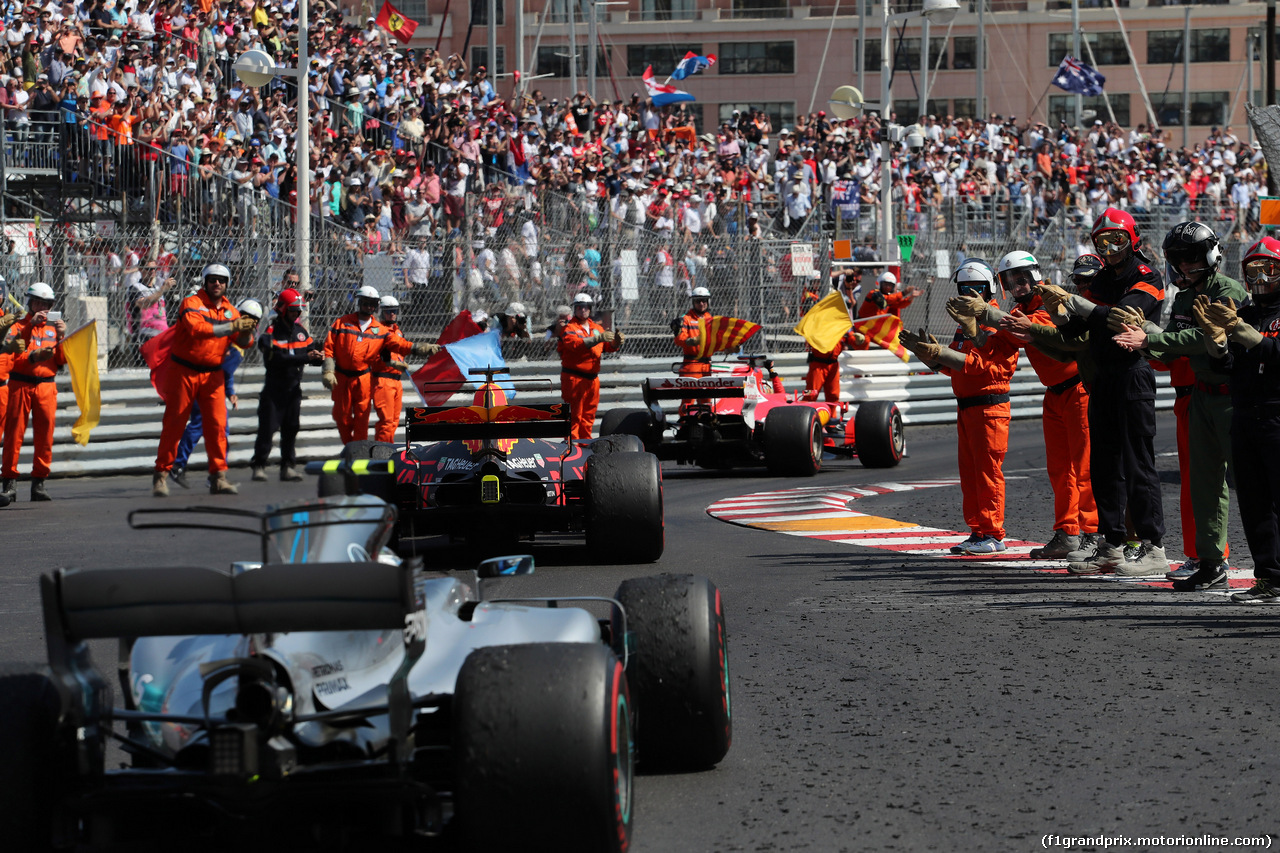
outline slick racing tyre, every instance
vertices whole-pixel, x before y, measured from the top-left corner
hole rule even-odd
[[[770,473],[779,476],[806,477],[815,475],[820,470],[823,450],[823,437],[816,409],[807,406],[791,405],[771,409],[766,416],[764,426],[764,446],[766,463]]]
[[[601,419],[600,436],[619,435],[633,435],[641,439],[645,445],[644,449],[652,451],[661,438],[654,426],[651,413],[646,409],[612,409],[605,412]]]
[[[65,773],[56,741],[56,727],[60,706],[58,694],[49,675],[29,667],[0,664],[0,773],[0,837],[7,849],[29,851],[51,851],[54,801]]]
[[[905,454],[905,436],[902,416],[896,404],[888,401],[873,401],[860,404],[855,416],[854,442],[857,455],[865,468],[885,468],[897,466]]]
[[[601,456],[593,455],[588,460],[585,477],[587,493],[586,532],[587,546],[594,560],[611,563],[645,563],[657,561],[664,551],[664,525],[662,485],[659,461],[650,453],[614,452]]]
[[[727,638],[720,590],[703,576],[665,574],[623,581],[615,595],[625,611],[628,650],[627,671],[637,712],[637,741],[639,762],[644,769],[699,770],[718,764],[730,748],[732,731]]]
[[[623,665],[606,646],[586,643],[549,643],[480,648],[468,655],[458,675],[453,700],[453,731],[455,779],[454,808],[463,850],[627,851],[632,827],[633,741],[632,709]]]
[[[368,440],[347,443],[340,454],[340,460],[348,463],[363,459],[381,461],[396,458],[400,450],[399,446],[393,443]],[[395,474],[375,473],[358,475],[356,479],[361,493],[371,494],[381,498],[389,503],[394,503]],[[318,497],[338,496],[346,494],[346,475],[339,473],[322,473],[319,478]]]
[[[617,452],[645,452],[643,441],[639,437],[629,434],[603,434],[590,443],[590,449],[595,456],[601,456]]]

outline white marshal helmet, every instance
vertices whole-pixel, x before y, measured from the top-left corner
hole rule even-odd
[[[997,266],[997,275],[1001,277],[1001,284],[1006,287],[1008,286],[1003,280],[1005,273],[1025,269],[1029,271],[1033,283],[1038,284],[1042,282],[1043,278],[1038,260],[1030,253],[1023,251],[1013,251],[1002,257]]]
[[[27,299],[36,298],[51,302],[55,301],[55,295],[51,286],[44,282],[34,282],[26,290]]]
[[[389,309],[394,309],[398,310],[400,308],[400,304],[397,298],[390,295],[380,297],[380,308],[384,310]]]
[[[705,299],[710,299],[711,294],[707,288],[702,286],[693,288],[690,295],[692,299],[704,298]]]
[[[225,265],[219,264],[209,264],[202,270],[201,277],[202,281],[211,276],[220,276],[226,278],[229,282],[231,277],[229,269]]]
[[[952,280],[956,284],[958,292],[962,293],[976,285],[981,285],[985,299],[990,299],[994,293],[995,281],[990,267],[984,263],[966,264],[960,266],[953,275]]]
[[[899,281],[896,275],[890,271],[886,271],[877,278],[878,283],[890,283],[896,285],[900,282]]]
[[[581,305],[592,306],[594,302],[593,298],[588,293],[578,293],[573,299],[572,304],[574,307]]]
[[[357,300],[364,299],[372,299],[381,302],[381,297],[377,289],[369,285],[363,285],[357,290],[355,295]]]
[[[237,310],[243,315],[252,317],[256,320],[261,320],[265,313],[261,305],[257,300],[251,298],[247,298],[240,301],[236,306]]]

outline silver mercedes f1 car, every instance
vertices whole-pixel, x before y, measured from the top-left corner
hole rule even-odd
[[[129,516],[134,529],[203,529],[254,534],[262,547],[254,560],[225,567],[144,567],[62,570],[40,579],[48,650],[47,667],[0,674],[0,835],[16,850],[87,849],[210,849],[306,849],[310,839],[327,847],[371,849],[375,840],[455,839],[467,849],[626,851],[632,834],[632,768],[685,771],[708,768],[724,758],[732,737],[724,608],[717,587],[704,577],[667,574],[624,581],[612,598],[503,598],[487,596],[488,578],[531,573],[531,556],[499,557],[465,573],[433,573],[385,548],[397,510],[376,496],[358,495],[299,502],[259,512],[219,508],[137,510]],[[88,641],[118,639],[115,673],[94,666]]]

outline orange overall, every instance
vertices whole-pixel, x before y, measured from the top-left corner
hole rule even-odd
[[[234,335],[229,325],[241,315],[225,296],[215,300],[202,288],[180,304],[177,327],[160,391],[166,405],[156,460],[156,472],[168,472],[175,462],[178,445],[189,421],[193,406],[198,406],[201,415],[209,471],[212,476],[227,469],[225,375],[221,366]]]
[[[325,344],[324,357],[334,359],[336,379],[331,395],[334,404],[332,412],[342,443],[368,439],[373,390],[372,377],[372,365],[385,350],[390,355],[403,356],[412,351],[412,344],[374,317],[369,318],[368,325],[362,329],[360,314],[352,313],[336,319],[329,329]]]
[[[901,312],[912,303],[914,297],[895,291],[885,294],[878,290],[873,290],[867,295],[859,309],[858,319],[884,315],[901,316]]]
[[[682,349],[683,359],[679,372],[681,376],[702,376],[710,373],[710,356],[698,358],[701,341],[697,345],[689,344],[692,339],[701,337],[700,319],[705,318],[710,319],[711,315],[709,311],[698,314],[695,309],[691,309],[681,317],[679,330],[675,337],[675,343]]]
[[[9,377],[13,362],[13,355],[8,353],[0,353],[0,447],[3,443],[3,426],[5,422],[9,395]]]
[[[866,340],[860,346],[852,329],[842,338],[830,352],[820,352],[809,346],[807,358],[808,368],[805,379],[805,399],[816,400],[819,390],[823,392],[825,402],[838,402],[840,397],[840,375],[838,357],[846,349],[866,349]]]
[[[1087,417],[1089,397],[1080,377],[1076,364],[1057,361],[1035,347],[1007,338],[1014,345],[1025,347],[1031,365],[1046,390],[1043,400],[1042,424],[1046,450],[1046,467],[1054,494],[1055,528],[1069,535],[1097,532],[1098,518],[1090,480],[1090,437]],[[1018,303],[1018,308],[1036,324],[1050,326],[1052,322],[1039,295],[1033,293],[1025,303]]]
[[[562,361],[561,383],[562,397],[570,409],[572,439],[590,439],[600,396],[599,375],[602,353],[618,351],[617,344],[600,341],[589,345],[585,339],[604,334],[604,328],[589,318],[579,318],[575,316],[568,320],[556,344]]]
[[[980,347],[957,332],[950,348],[966,355],[961,371],[943,367],[939,371],[950,377],[958,405],[958,460],[965,520],[973,533],[1003,540],[1005,535],[1004,524],[1005,485],[1002,466],[1007,449],[1010,414],[1009,392],[1010,379],[1016,368],[1018,348],[999,335],[990,335]]]
[[[9,397],[4,429],[3,462],[3,478],[16,480],[18,460],[29,418],[32,422],[34,456],[31,474],[34,479],[44,479],[50,475],[57,400],[55,377],[58,368],[65,363],[55,327],[49,323],[34,324],[30,319],[24,319],[11,326],[6,339],[17,337],[26,341],[26,351],[14,357],[9,375]],[[31,355],[38,350],[53,350],[53,356],[40,361],[31,361]]]
[[[403,374],[388,363],[380,354],[371,364],[373,389],[372,400],[377,419],[374,436],[377,441],[393,442],[403,408]],[[399,336],[399,325],[394,324],[385,324],[391,334]]]

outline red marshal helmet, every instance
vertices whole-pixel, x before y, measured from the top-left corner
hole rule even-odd
[[[298,291],[293,288],[287,288],[280,293],[277,302],[278,310],[302,306],[302,300]]]
[[[473,400],[473,405],[486,408],[495,408],[508,405],[504,390],[497,383],[484,383],[476,390]]]
[[[1267,296],[1275,293],[1280,286],[1280,241],[1270,237],[1263,237],[1248,248],[1242,260],[1242,268],[1247,286],[1254,296]]]
[[[1135,220],[1128,212],[1115,208],[1108,208],[1096,219],[1091,232],[1091,237],[1095,238],[1102,232],[1113,230],[1121,230],[1127,233],[1132,246],[1137,247],[1139,243]]]

